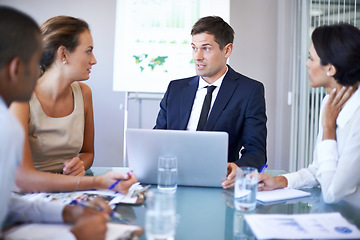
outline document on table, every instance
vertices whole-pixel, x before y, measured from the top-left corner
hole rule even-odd
[[[279,189],[268,191],[258,191],[256,197],[257,200],[263,203],[265,203],[281,201],[298,198],[310,196],[312,195],[308,192],[302,191],[301,190],[286,188],[282,188],[284,189]]]
[[[65,224],[59,224],[34,223],[30,224],[25,224],[14,227],[4,233],[4,240],[24,240],[22,239],[30,240],[44,240],[53,239],[56,235],[56,239],[69,240],[66,238],[58,235],[66,231],[70,231],[71,225]],[[140,235],[144,230],[144,228],[138,226],[132,225],[128,225],[113,223],[107,223],[107,227],[106,240],[127,239],[132,239],[131,236]]]
[[[351,224],[337,212],[333,213],[305,214],[295,214],[291,215],[281,214],[251,214],[245,215],[245,219],[253,232],[257,239],[289,239],[289,235],[293,239],[360,239],[360,232],[355,225]]]
[[[43,193],[45,192],[37,193],[32,193],[23,195],[22,197],[31,201],[34,200],[40,199],[44,201],[55,202],[60,202],[65,204],[69,204],[73,200],[89,201],[96,197],[100,197],[104,199],[110,206],[115,204],[122,203],[134,204],[138,198],[130,196],[132,195],[119,193],[111,190],[90,190],[88,191],[77,191],[71,192],[49,193]]]
[[[96,197],[100,197],[111,206],[119,203],[130,204],[138,204],[142,202],[139,202],[142,193],[142,200],[144,199],[143,195],[148,189],[150,185],[144,187],[138,182],[132,185],[129,189],[127,194],[120,193],[115,191],[106,189],[102,190],[75,191],[70,192],[48,193],[44,192],[36,193],[23,194],[19,193],[18,194],[22,195],[22,198],[27,199],[31,201],[35,200],[40,199],[44,201],[55,202],[60,202],[65,204],[69,204],[72,200],[89,201]]]

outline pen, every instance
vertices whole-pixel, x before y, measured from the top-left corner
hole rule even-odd
[[[76,205],[84,207],[93,209],[97,211],[103,211],[103,209],[97,206],[93,206],[89,204],[86,202],[75,200],[73,200],[68,204],[72,205]]]
[[[118,179],[116,182],[111,185],[110,184],[109,190],[112,190],[121,180],[122,179]]]
[[[114,189],[117,184],[122,180],[120,179],[119,178],[116,182],[111,185],[110,184],[109,190],[110,190]],[[129,173],[130,172],[127,173],[129,177],[131,177]]]
[[[264,173],[268,166],[269,165],[266,164],[262,165],[262,167],[260,169],[259,173]]]
[[[76,205],[81,206],[85,208],[90,208],[97,211],[103,211],[103,209],[97,206],[93,206],[89,204],[86,202],[76,200],[72,200],[70,203],[70,205]],[[124,222],[127,222],[127,220],[123,219],[121,215],[117,212],[115,211],[111,211],[109,215],[113,218],[119,219],[120,220]]]

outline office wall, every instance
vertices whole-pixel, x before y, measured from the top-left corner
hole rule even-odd
[[[240,72],[258,80],[265,85],[266,111],[268,119],[267,126],[268,131],[267,148],[269,167],[272,169],[288,169],[290,140],[290,134],[291,108],[287,103],[287,95],[290,88],[290,63],[291,13],[291,7],[292,1],[282,0],[253,0],[241,1],[231,0],[230,22],[235,31],[235,35],[234,50],[230,59],[230,64]]]
[[[233,53],[230,59],[231,66],[238,71],[262,82],[265,86],[268,121],[268,159],[270,168],[283,169],[288,169],[288,165],[290,130],[290,107],[286,105],[289,82],[288,75],[289,64],[287,43],[288,38],[290,19],[289,10],[291,1],[281,0],[231,0],[230,22],[236,33]],[[93,94],[95,125],[95,166],[122,166],[123,126],[123,107],[125,96],[123,92],[112,92],[114,31],[115,25],[115,0],[64,0],[60,1],[38,0],[0,0],[1,4],[15,7],[31,15],[39,24],[52,16],[61,15],[69,15],[85,19],[90,25],[94,40],[94,53],[98,62],[93,68],[90,79],[86,83],[92,88]],[[143,100],[140,105],[138,100],[129,100],[129,127],[138,127],[140,123],[143,128],[150,128],[154,127],[159,100]]]

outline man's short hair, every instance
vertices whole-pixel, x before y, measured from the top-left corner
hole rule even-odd
[[[19,57],[27,64],[36,50],[40,49],[41,45],[40,36],[40,31],[38,26],[36,22],[29,16],[15,9],[8,7],[0,6],[0,69],[14,58]]]
[[[229,43],[233,43],[234,37],[234,31],[230,25],[224,21],[221,17],[217,16],[209,16],[201,18],[200,18],[194,25],[191,31],[191,35],[193,36],[197,34],[203,33],[207,33],[213,35],[214,35],[214,40],[218,43],[221,50]]]

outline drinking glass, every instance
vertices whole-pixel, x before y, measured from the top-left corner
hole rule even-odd
[[[158,189],[164,191],[175,192],[177,188],[177,176],[178,172],[177,167],[177,160],[176,156],[170,155],[160,155],[158,161]]]
[[[236,177],[234,189],[234,204],[236,209],[240,211],[251,211],[255,209],[256,205],[256,197],[258,181],[258,172],[256,168],[250,167],[239,167],[236,173]]]
[[[168,192],[161,191],[157,189],[153,189],[147,193],[146,207],[146,217],[145,221],[146,237],[149,240],[173,240],[175,235],[176,225],[176,213],[175,194]]]
[[[233,228],[233,240],[255,240],[255,236],[252,233],[251,229],[248,225],[244,217],[246,215],[255,213],[255,209],[254,211],[247,212],[237,211],[238,210],[234,211]]]

